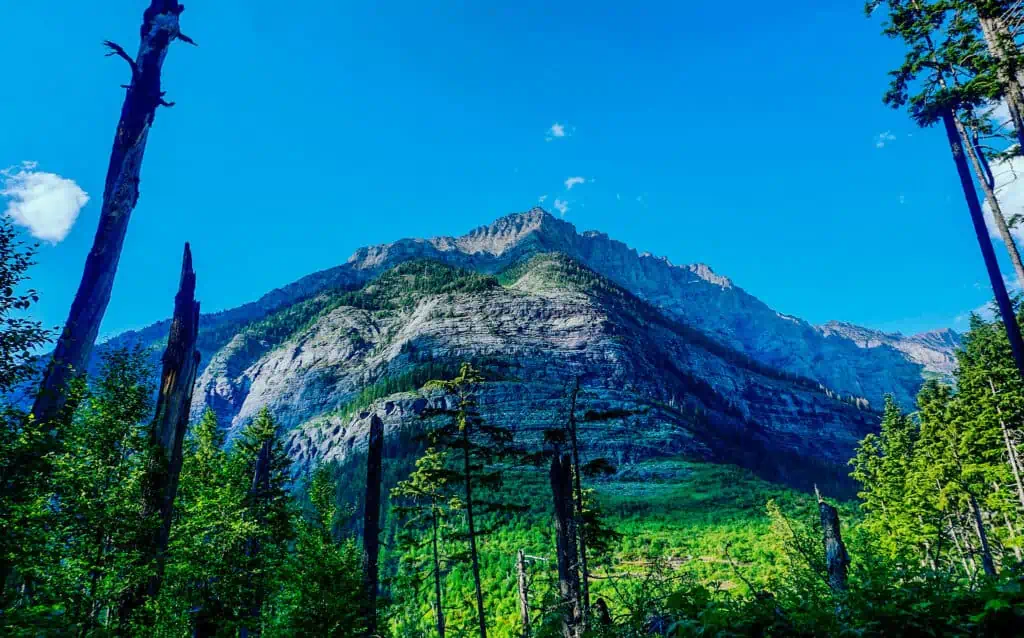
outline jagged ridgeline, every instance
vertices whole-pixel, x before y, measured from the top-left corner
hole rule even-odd
[[[324,459],[343,461],[364,442],[371,410],[383,415],[388,436],[419,421],[418,414],[436,398],[419,390],[428,379],[454,375],[462,361],[472,361],[488,375],[480,405],[486,417],[515,428],[525,440],[537,436],[562,414],[566,383],[580,375],[591,410],[623,415],[585,428],[596,451],[621,463],[674,454],[741,464],[774,479],[803,484],[844,476],[854,443],[878,422],[883,393],[891,392],[907,407],[926,376],[948,377],[958,337],[950,331],[903,338],[833,322],[819,328],[777,312],[701,264],[682,266],[634,250],[595,231],[578,233],[572,225],[537,209],[503,218],[457,239],[407,240],[358,250],[345,264],[316,273],[239,308],[202,316],[199,347],[204,359],[193,408],[196,418],[209,405],[232,436],[266,405],[282,423],[297,473]],[[106,348],[136,342],[159,353],[166,324],[111,339]]]
[[[480,405],[488,418],[515,428],[526,443],[563,415],[566,384],[580,375],[589,409],[622,416],[585,425],[581,433],[596,452],[623,463],[672,454],[741,464],[771,479],[797,483],[841,481],[855,442],[877,424],[882,393],[891,392],[907,406],[926,375],[948,376],[958,339],[954,332],[902,338],[835,322],[819,328],[776,312],[704,265],[676,266],[593,232],[578,234],[573,226],[538,209],[504,218],[461,237],[408,240],[358,250],[346,264],[306,277],[251,304],[202,318],[199,344],[204,366],[195,394],[193,415],[209,405],[232,435],[267,405],[281,424],[297,473],[323,460],[344,460],[364,443],[370,410],[383,416],[387,437],[419,421],[418,413],[438,398],[419,391],[426,380],[452,375],[461,361],[472,361],[488,374]],[[157,352],[166,326],[160,325],[112,339],[108,347],[137,341]]]

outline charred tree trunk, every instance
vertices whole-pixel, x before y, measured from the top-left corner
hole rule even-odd
[[[130,217],[138,199],[141,168],[149,131],[159,106],[170,106],[161,89],[161,70],[171,42],[177,39],[194,44],[179,28],[179,16],[185,8],[176,0],[151,0],[150,6],[144,11],[139,52],[134,60],[117,44],[106,42],[111,55],[118,55],[130,65],[131,75],[114,140],[107,172],[98,228],[90,252],[87,257],[81,282],[31,411],[38,422],[53,423],[64,411],[69,381],[84,373],[109,300]]]
[[[992,577],[996,576],[996,569],[984,524],[980,507],[974,494],[969,494],[969,502],[975,526],[975,530],[981,546],[983,569],[986,575]]]
[[[272,450],[273,440],[266,440],[258,450],[250,493],[252,501],[258,503],[269,494]],[[250,608],[243,613],[251,620],[239,629],[239,638],[248,638],[260,635],[261,631],[260,617],[265,595],[261,579],[255,582],[251,571],[247,578],[252,598],[250,602]],[[245,551],[248,559],[253,560],[260,552],[260,542],[251,538]],[[263,523],[261,518],[258,522]]]
[[[383,443],[383,423],[377,415],[372,414],[370,424],[367,457],[367,475],[363,541],[364,551],[364,606],[363,615],[366,628],[366,635],[371,637],[377,635],[377,614],[378,562],[380,543],[380,519]]]
[[[828,583],[833,592],[845,592],[848,588],[848,571],[850,559],[841,536],[840,522],[837,510],[822,499],[818,493],[819,512],[823,533],[823,541],[825,552],[828,577]]]
[[[560,594],[562,602],[563,635],[567,638],[575,638],[581,621],[579,574],[577,570],[577,550],[574,530],[572,484],[572,469],[569,455],[560,456],[556,453],[552,459],[550,474],[555,516],[554,523],[556,534],[556,552]]]
[[[120,615],[125,619],[144,605],[147,599],[156,599],[161,587],[172,520],[173,508],[180,477],[183,441],[188,425],[193,392],[200,356],[196,348],[200,305],[195,299],[196,276],[193,270],[190,248],[186,242],[184,250],[181,275],[167,345],[162,359],[163,367],[155,415],[150,431],[151,456],[144,481],[142,514],[145,533],[139,545],[140,561],[150,572],[146,582],[138,586],[123,603]]]
[[[963,129],[952,110],[946,109],[942,116],[949,144],[975,231],[976,236],[1007,334],[1014,360],[1019,374],[1024,380],[1024,342],[996,257],[992,244],[989,238],[982,211],[963,149],[969,142]]]
[[[529,595],[525,556],[524,551],[519,549],[517,559],[517,574],[519,601],[519,609],[522,628],[522,638],[529,638],[531,634],[531,628],[529,604]]]

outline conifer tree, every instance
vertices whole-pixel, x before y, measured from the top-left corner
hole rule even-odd
[[[408,502],[395,507],[396,512],[405,518],[402,531],[397,538],[407,553],[413,553],[424,545],[429,545],[429,559],[427,567],[433,586],[435,625],[438,638],[445,638],[445,622],[443,598],[443,581],[441,544],[443,531],[449,511],[448,494],[450,484],[459,478],[448,466],[447,455],[430,447],[416,462],[416,469],[407,479],[399,483],[391,492],[392,499]],[[423,567],[413,554],[411,569],[417,574]]]
[[[477,398],[479,385],[485,380],[480,371],[467,363],[462,365],[459,373],[454,379],[431,381],[424,388],[428,390],[443,390],[448,401],[448,407],[430,409],[424,412],[425,417],[443,417],[443,423],[430,431],[426,438],[435,449],[451,454],[461,485],[461,498],[460,509],[464,511],[467,529],[465,535],[474,582],[477,621],[480,638],[487,638],[487,622],[481,575],[478,539],[488,533],[488,528],[481,526],[480,516],[495,515],[519,509],[500,496],[504,473],[496,463],[513,459],[520,453],[513,447],[513,432],[507,428],[489,423],[480,415]]]
[[[971,17],[953,9],[947,0],[868,0],[864,7],[868,16],[884,6],[888,14],[882,32],[889,37],[902,40],[907,46],[906,56],[899,68],[891,72],[892,82],[884,97],[885,103],[895,108],[906,107],[918,126],[927,127],[942,121],[977,239],[1019,372],[1024,378],[1024,342],[990,241],[967,157],[971,157],[976,172],[979,168],[976,156],[972,154],[972,140],[961,118],[974,113],[987,102],[992,94],[992,65],[977,61],[987,56]],[[1012,238],[999,227],[1009,251],[1015,250]],[[1024,264],[1018,270],[1018,278],[1024,281]]]

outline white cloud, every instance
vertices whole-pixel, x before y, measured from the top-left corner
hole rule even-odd
[[[542,203],[548,198],[548,195],[546,194],[542,195],[538,198],[538,200],[541,204]]]
[[[548,134],[550,138],[561,138],[566,136],[565,127],[561,123],[555,122],[548,130]]]
[[[1015,215],[1024,214],[1024,180],[1017,177],[1024,177],[1024,157],[1014,157],[1004,161],[992,163],[991,168],[995,182],[996,196],[1005,219],[1009,222]],[[986,200],[983,206],[986,223],[993,238],[999,238],[998,231],[995,226],[991,208]],[[1018,242],[1024,241],[1024,220],[1010,231]]]
[[[875,143],[876,148],[884,148],[888,142],[894,141],[897,137],[890,132],[892,131],[885,131],[877,136]]]
[[[67,236],[75,222],[81,209],[89,200],[88,194],[73,181],[55,174],[36,170],[37,162],[23,162],[20,166],[0,170],[0,196],[8,199],[6,213],[15,223],[28,229],[31,235],[41,240],[56,244]]]
[[[571,177],[565,180],[565,186],[567,190],[571,190],[575,184],[581,184],[586,182],[585,178],[578,176],[574,176],[576,177]]]
[[[556,198],[554,202],[553,207],[559,212],[561,216],[565,216],[569,209],[568,202],[560,199]]]

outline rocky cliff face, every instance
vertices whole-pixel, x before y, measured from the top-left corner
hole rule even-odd
[[[677,266],[593,231],[580,233],[570,224],[536,209],[505,217],[458,238],[408,239],[357,250],[346,263],[304,278],[240,308],[202,317],[200,346],[206,366],[198,382],[194,411],[210,405],[228,428],[238,429],[263,405],[269,405],[289,431],[289,448],[302,467],[323,458],[343,458],[359,445],[369,409],[381,412],[389,429],[407,426],[433,398],[413,391],[412,380],[470,358],[487,366],[492,374],[483,403],[490,416],[518,426],[525,436],[533,436],[558,416],[567,379],[579,374],[594,404],[626,411],[620,422],[594,425],[593,442],[617,456],[636,457],[682,451],[754,465],[790,457],[838,464],[847,458],[852,445],[877,419],[871,410],[887,392],[909,406],[925,374],[949,375],[959,338],[951,331],[904,337],[833,322],[819,327],[775,311],[703,264]],[[153,344],[166,335],[165,323],[113,339],[107,347],[134,341]],[[443,272],[412,266],[426,260],[456,269]]]

